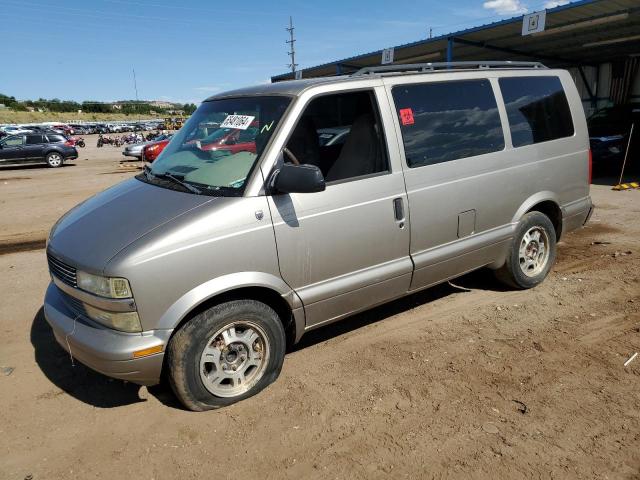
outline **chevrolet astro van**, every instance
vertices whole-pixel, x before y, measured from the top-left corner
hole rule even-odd
[[[58,342],[76,359],[102,374],[148,386],[166,378],[184,407],[196,411],[225,406],[256,394],[279,377],[287,346],[296,343],[305,332],[482,267],[494,270],[498,278],[515,288],[528,289],[542,282],[554,264],[558,239],[583,225],[591,215],[589,139],[581,100],[569,73],[534,63],[500,62],[399,65],[365,68],[353,75],[282,82],[217,94],[204,101],[155,162],[136,176],[92,197],[63,216],[52,228],[46,251],[52,280],[46,292],[44,312]],[[222,129],[238,129],[243,140],[256,146],[242,151],[203,148],[204,124]],[[343,142],[322,142],[327,131],[349,130]]]

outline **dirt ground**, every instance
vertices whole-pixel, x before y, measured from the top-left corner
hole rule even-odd
[[[39,247],[52,223],[69,208],[93,193],[133,174],[119,167],[120,149],[109,147],[97,150],[90,136],[78,162],[63,169],[29,168],[0,171],[0,325],[0,479],[134,478],[141,479],[190,478],[586,478],[591,479],[640,478],[640,355],[625,368],[623,364],[640,346],[640,190],[613,193],[607,185],[594,185],[591,192],[597,209],[588,227],[562,238],[557,266],[542,285],[528,292],[506,290],[483,270],[313,332],[286,358],[281,378],[258,396],[223,410],[194,414],[180,409],[170,391],[161,387],[145,388],[106,378],[80,365],[72,366],[68,356],[57,346],[42,314],[42,300],[48,280],[44,251]]]

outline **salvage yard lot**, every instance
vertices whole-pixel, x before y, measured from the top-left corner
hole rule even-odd
[[[109,146],[96,150],[94,137],[86,136],[87,145],[74,165],[54,170],[40,167],[0,170],[0,329],[0,366],[14,368],[0,371],[0,479],[108,478],[337,478],[501,477],[506,478],[640,478],[640,357],[624,368],[623,364],[640,346],[640,190],[613,193],[607,185],[594,185],[591,195],[597,208],[588,227],[565,237],[559,246],[557,265],[543,285],[526,292],[506,290],[483,270],[311,333],[286,357],[281,379],[257,396],[225,409],[197,414],[182,411],[169,391],[161,386],[148,389],[109,379],[76,364],[55,343],[40,309],[49,276],[42,246],[51,225],[69,208],[96,192],[134,174],[119,167],[120,150]]]

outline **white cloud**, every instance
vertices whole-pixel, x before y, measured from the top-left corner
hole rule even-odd
[[[554,8],[558,6],[566,5],[566,4],[570,3],[570,0],[553,0],[545,2],[544,7],[545,9],[549,9]]]
[[[483,3],[483,8],[491,10],[500,15],[509,15],[507,14],[516,15],[526,13],[528,10],[525,4],[520,0],[490,0]]]

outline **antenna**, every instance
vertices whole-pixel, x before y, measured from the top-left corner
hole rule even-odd
[[[290,18],[289,27],[285,29],[288,31],[291,39],[285,42],[290,45],[290,50],[288,53],[291,59],[291,63],[287,65],[292,69],[291,70],[295,77],[296,67],[299,65],[295,61],[295,49],[294,44],[296,40],[294,38],[294,28],[293,23],[291,15]]]
[[[431,39],[433,34],[433,28],[430,28],[429,31],[429,39]]]

